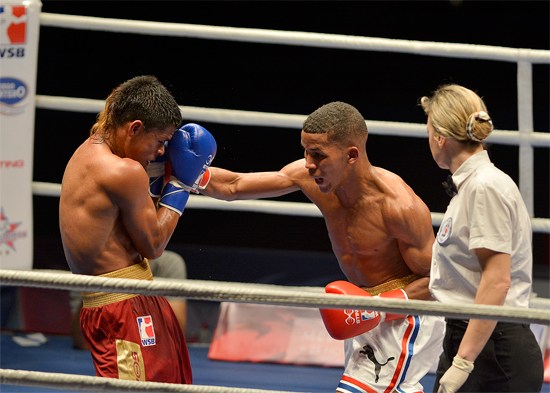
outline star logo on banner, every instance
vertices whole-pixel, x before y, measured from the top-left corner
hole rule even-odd
[[[3,242],[15,251],[15,247],[14,243],[18,238],[22,238],[27,236],[26,231],[16,231],[16,230],[22,222],[10,222],[8,218],[4,213],[3,207],[0,211],[0,246]]]

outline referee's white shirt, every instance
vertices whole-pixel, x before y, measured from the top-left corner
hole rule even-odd
[[[517,186],[509,176],[495,167],[489,158],[487,152],[483,151],[475,154],[463,163],[453,175],[453,181],[458,189],[457,195],[452,198],[448,207],[434,243],[433,248],[430,283],[430,292],[436,300],[449,303],[473,304],[481,277],[481,269],[478,259],[471,251],[480,247],[511,255],[511,286],[506,297],[505,306],[528,307],[532,281],[532,255],[531,242],[532,238],[531,223],[526,207]]]

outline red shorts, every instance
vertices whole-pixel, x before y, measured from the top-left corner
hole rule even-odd
[[[92,354],[97,376],[129,380],[192,384],[192,373],[187,346],[180,326],[169,304],[164,297],[150,297],[141,295],[97,307],[86,307],[82,309],[80,317],[81,328]]]

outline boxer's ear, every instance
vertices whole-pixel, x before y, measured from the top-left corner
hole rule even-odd
[[[134,136],[139,133],[139,132],[144,130],[144,126],[142,121],[140,120],[133,120],[135,121],[129,123],[128,126],[128,132],[130,136]]]
[[[352,164],[357,161],[357,160],[359,156],[359,150],[357,147],[353,146],[349,148],[348,149],[348,155],[347,159],[349,164]]]

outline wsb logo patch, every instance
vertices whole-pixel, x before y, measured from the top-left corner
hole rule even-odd
[[[151,346],[156,344],[155,333],[154,333],[152,317],[150,316],[145,316],[141,317],[137,317],[137,322],[140,335],[141,341],[142,346]]]

